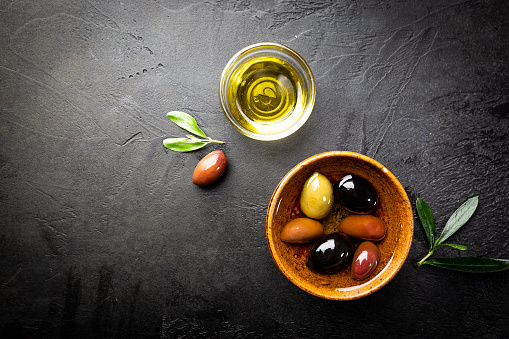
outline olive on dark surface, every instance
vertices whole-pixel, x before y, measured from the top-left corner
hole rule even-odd
[[[342,233],[331,233],[321,239],[312,247],[309,258],[307,262],[307,266],[314,271],[322,273],[332,273],[350,262],[352,258],[354,250],[354,246],[350,238],[346,235]]]
[[[220,150],[216,150],[208,154],[198,162],[193,173],[192,182],[197,185],[203,186],[208,185],[219,179],[225,171],[228,165],[228,159],[224,153]]]
[[[376,189],[366,180],[360,177],[349,174],[336,182],[333,187],[335,196],[338,202],[348,210],[354,213],[366,214],[374,211],[378,205]]]

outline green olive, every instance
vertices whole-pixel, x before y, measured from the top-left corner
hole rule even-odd
[[[333,188],[331,183],[327,177],[317,172],[315,172],[307,179],[303,186],[300,198],[300,206],[301,210],[307,217],[315,219],[321,219],[326,217],[332,209],[334,202]]]

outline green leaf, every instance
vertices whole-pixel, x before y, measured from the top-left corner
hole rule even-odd
[[[417,198],[416,205],[417,210],[420,220],[425,232],[429,246],[430,251],[432,249],[434,244],[435,230],[435,226],[434,217],[429,207],[423,199]]]
[[[436,246],[435,249],[448,246],[456,249],[463,250],[467,250],[467,247],[463,245],[457,244],[451,244],[443,243],[441,244]]]
[[[166,114],[169,119],[180,127],[194,134],[204,138],[208,138],[207,137],[204,132],[199,128],[195,119],[190,115],[184,112],[178,111],[172,111]]]
[[[182,152],[188,152],[200,149],[207,145],[207,142],[204,142],[192,141],[186,138],[168,138],[163,140],[163,145],[167,148],[173,151]]]
[[[442,268],[471,273],[483,273],[496,272],[503,271],[509,269],[509,259],[477,258],[439,258],[437,259],[430,259],[423,262],[423,264],[427,264]]]
[[[451,236],[469,220],[478,206],[478,195],[469,199],[458,208],[451,216],[447,222],[439,238],[436,243],[436,245],[440,245],[442,243]]]

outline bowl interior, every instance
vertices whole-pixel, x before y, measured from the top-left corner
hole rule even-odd
[[[351,152],[329,152],[316,155],[298,164],[284,177],[274,192],[267,213],[266,228],[268,245],[275,262],[284,275],[297,286],[311,294],[327,299],[340,300],[355,299],[369,294],[379,289],[394,277],[404,263],[411,245],[413,234],[413,213],[407,194],[397,179],[382,165],[369,157]],[[284,225],[295,218],[304,216],[299,207],[299,196],[305,180],[315,171],[327,176],[333,184],[346,174],[353,174],[367,179],[377,191],[380,206],[372,214],[383,220],[388,230],[384,239],[376,243],[381,253],[380,261],[376,269],[366,280],[358,281],[351,278],[349,267],[333,274],[321,274],[311,271],[306,264],[312,244],[291,244],[280,241],[280,234]],[[333,211],[322,221],[326,234],[336,231],[339,223],[349,213],[335,201]],[[354,240],[356,246],[361,242]]]

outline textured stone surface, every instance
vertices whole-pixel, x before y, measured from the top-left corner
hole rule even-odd
[[[425,267],[418,272],[413,265],[426,253],[425,237],[417,217],[413,244],[407,263],[393,281],[373,295],[353,302],[333,302],[310,296],[287,281],[271,259],[265,240],[265,212],[272,192],[285,173],[304,158],[323,151],[342,150],[361,152],[381,162],[399,178],[412,200],[423,197],[435,213],[439,231],[453,211],[467,198],[480,194],[480,206],[471,221],[450,240],[470,247],[465,253],[443,248],[441,256],[481,256],[509,258],[507,213],[509,202],[509,3],[505,1],[313,1],[105,1],[26,0],[0,2],[0,333],[4,338],[67,337],[77,338],[178,337],[343,337],[360,336],[401,337],[458,336],[492,338],[509,336],[508,296],[509,273],[471,275]],[[260,40],[283,43],[299,52],[309,63],[317,79],[317,101],[311,118],[298,132],[281,141],[261,142],[245,138],[226,123],[217,100],[217,87],[222,68],[236,51]],[[184,133],[165,118],[166,111],[182,109],[194,115],[206,133],[227,143],[184,155],[163,148],[162,139]],[[200,158],[215,148],[223,150],[231,162],[224,178],[212,188],[200,188],[191,183],[192,170]]]

